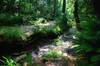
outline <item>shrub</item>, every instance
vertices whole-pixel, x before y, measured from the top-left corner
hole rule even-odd
[[[1,61],[4,63],[4,66],[16,66],[16,62],[10,57],[2,57],[5,59]]]
[[[47,60],[51,59],[55,59],[61,57],[62,55],[62,53],[57,52],[54,50],[49,50],[47,53],[42,56],[42,58]]]
[[[0,14],[0,25],[2,26],[6,25],[5,26],[18,25],[22,24],[23,22],[23,17],[19,16],[15,16],[8,14]]]
[[[77,36],[76,34],[77,39],[75,41],[76,44],[79,45],[79,46],[74,49],[77,50],[77,53],[82,55],[84,58],[85,59],[81,59],[86,61],[86,64],[84,65],[89,66],[98,66],[100,59],[98,59],[100,56],[100,52],[97,51],[100,49],[100,44],[99,46],[100,40],[100,25],[99,27],[100,23],[100,19],[97,18],[95,14],[93,14],[94,12],[92,11],[94,11],[89,3],[91,2],[87,0],[85,1],[84,1],[80,4],[83,4],[83,2],[88,5],[81,5],[79,6],[80,10],[79,17],[80,15],[80,19],[81,23],[80,21],[81,25],[80,23],[81,29],[81,30],[77,32]],[[84,13],[82,12],[86,12],[86,14]],[[85,9],[85,11],[82,10]],[[80,1],[82,0],[78,0]]]
[[[3,37],[3,39],[7,41],[18,40],[25,40],[26,39],[24,33],[17,27],[3,27],[1,28],[0,29],[0,33]]]

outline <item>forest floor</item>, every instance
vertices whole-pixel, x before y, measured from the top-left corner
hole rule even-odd
[[[39,42],[43,44],[41,45],[39,45],[37,49],[38,50],[32,50],[31,53],[33,61],[33,66],[37,65],[36,64],[40,66],[67,66],[65,65],[69,63],[68,62],[64,60],[67,60],[69,55],[75,55],[75,54],[72,48],[73,44],[74,36],[73,34],[67,34],[66,32],[57,38],[60,40],[56,41],[59,43],[55,44],[57,43],[55,42],[51,42],[56,39],[52,39],[48,41],[44,42]],[[54,63],[54,60],[53,63],[46,60],[44,64],[44,61],[42,57],[44,54],[48,54],[48,52],[53,51],[57,52],[57,53],[62,55],[63,59],[60,59],[60,61],[57,61],[59,59],[55,60],[58,62]],[[24,55],[16,57],[17,62],[19,59],[22,59],[20,58],[25,56]],[[26,64],[28,63],[24,63],[24,65],[23,66]]]
[[[41,64],[38,66],[66,66],[67,63],[69,63],[64,60],[68,59],[69,54],[70,55],[74,55],[75,54],[72,48],[73,44],[73,41],[75,37],[74,34],[76,30],[75,28],[70,28],[68,32],[63,33],[62,35],[58,36],[58,38],[54,39],[46,39],[44,38],[42,42],[40,40],[40,43],[38,40],[38,43],[36,43],[38,46],[35,50],[33,50],[34,48],[34,44],[30,45],[31,46],[26,46],[26,49],[25,47],[23,48],[27,50],[23,51],[21,52],[23,53],[16,52],[11,55],[15,56],[15,58],[16,62],[24,64],[21,66],[25,66],[26,63],[27,64],[24,60],[23,59],[27,56],[26,53],[30,53],[32,57],[33,65],[31,66],[36,66],[36,64]],[[49,63],[46,59],[45,64],[42,56],[46,54],[48,54],[48,52],[53,51],[54,51],[55,53],[53,54],[57,54],[60,55],[58,54],[62,55],[63,59],[61,59],[60,58],[60,62],[58,61],[55,63]],[[21,29],[24,30],[25,34],[27,32],[29,32],[29,34],[34,34],[30,32],[33,31],[30,29],[33,29],[33,25],[32,27],[28,26],[22,26]],[[39,45],[37,44],[39,43]],[[59,60],[58,58],[57,61],[58,60]],[[51,27],[51,24],[50,25]],[[26,65],[27,66],[29,65]]]
[[[33,61],[40,63],[41,61],[39,61],[39,58],[41,60],[41,58],[44,54],[47,54],[51,50],[51,51],[55,51],[55,54],[56,54],[56,51],[58,54],[62,54],[62,57],[64,57],[65,60],[67,60],[68,54],[70,53],[71,54],[74,52],[72,51],[71,47],[73,43],[72,43],[73,42],[72,36],[64,36],[64,35],[60,36],[60,39],[62,41],[61,44],[59,43],[59,45],[55,45],[55,44],[48,44],[47,45],[46,44],[44,46],[41,46],[41,47],[40,46],[38,52],[37,52],[38,54],[37,54],[34,51],[32,52]],[[48,62],[46,63],[47,64],[47,66],[51,65],[50,66],[66,66],[66,65],[63,65],[64,62],[61,62],[61,59],[60,62],[57,62],[55,63],[53,62],[53,63],[50,63]],[[66,64],[66,63],[65,64]]]

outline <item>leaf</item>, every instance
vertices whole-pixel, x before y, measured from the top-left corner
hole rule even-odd
[[[96,51],[100,53],[100,48]]]
[[[91,59],[92,62],[95,62],[100,61],[100,55],[95,55],[97,56],[92,56]]]
[[[90,44],[84,43],[82,45],[81,43],[79,47],[86,52],[89,52],[93,50],[93,49]]]

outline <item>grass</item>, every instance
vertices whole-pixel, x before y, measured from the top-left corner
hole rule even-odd
[[[0,60],[3,62],[4,66],[16,66],[16,62],[10,57],[4,57],[3,55],[3,59],[5,60]]]
[[[53,44],[56,45],[61,45],[63,42],[61,38],[60,40],[59,36],[57,39],[54,39]]]

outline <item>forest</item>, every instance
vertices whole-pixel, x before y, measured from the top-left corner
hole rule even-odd
[[[100,40],[100,8],[99,10],[100,5],[100,1],[98,0],[0,0],[0,66],[99,66],[100,64],[100,44],[99,46]]]

